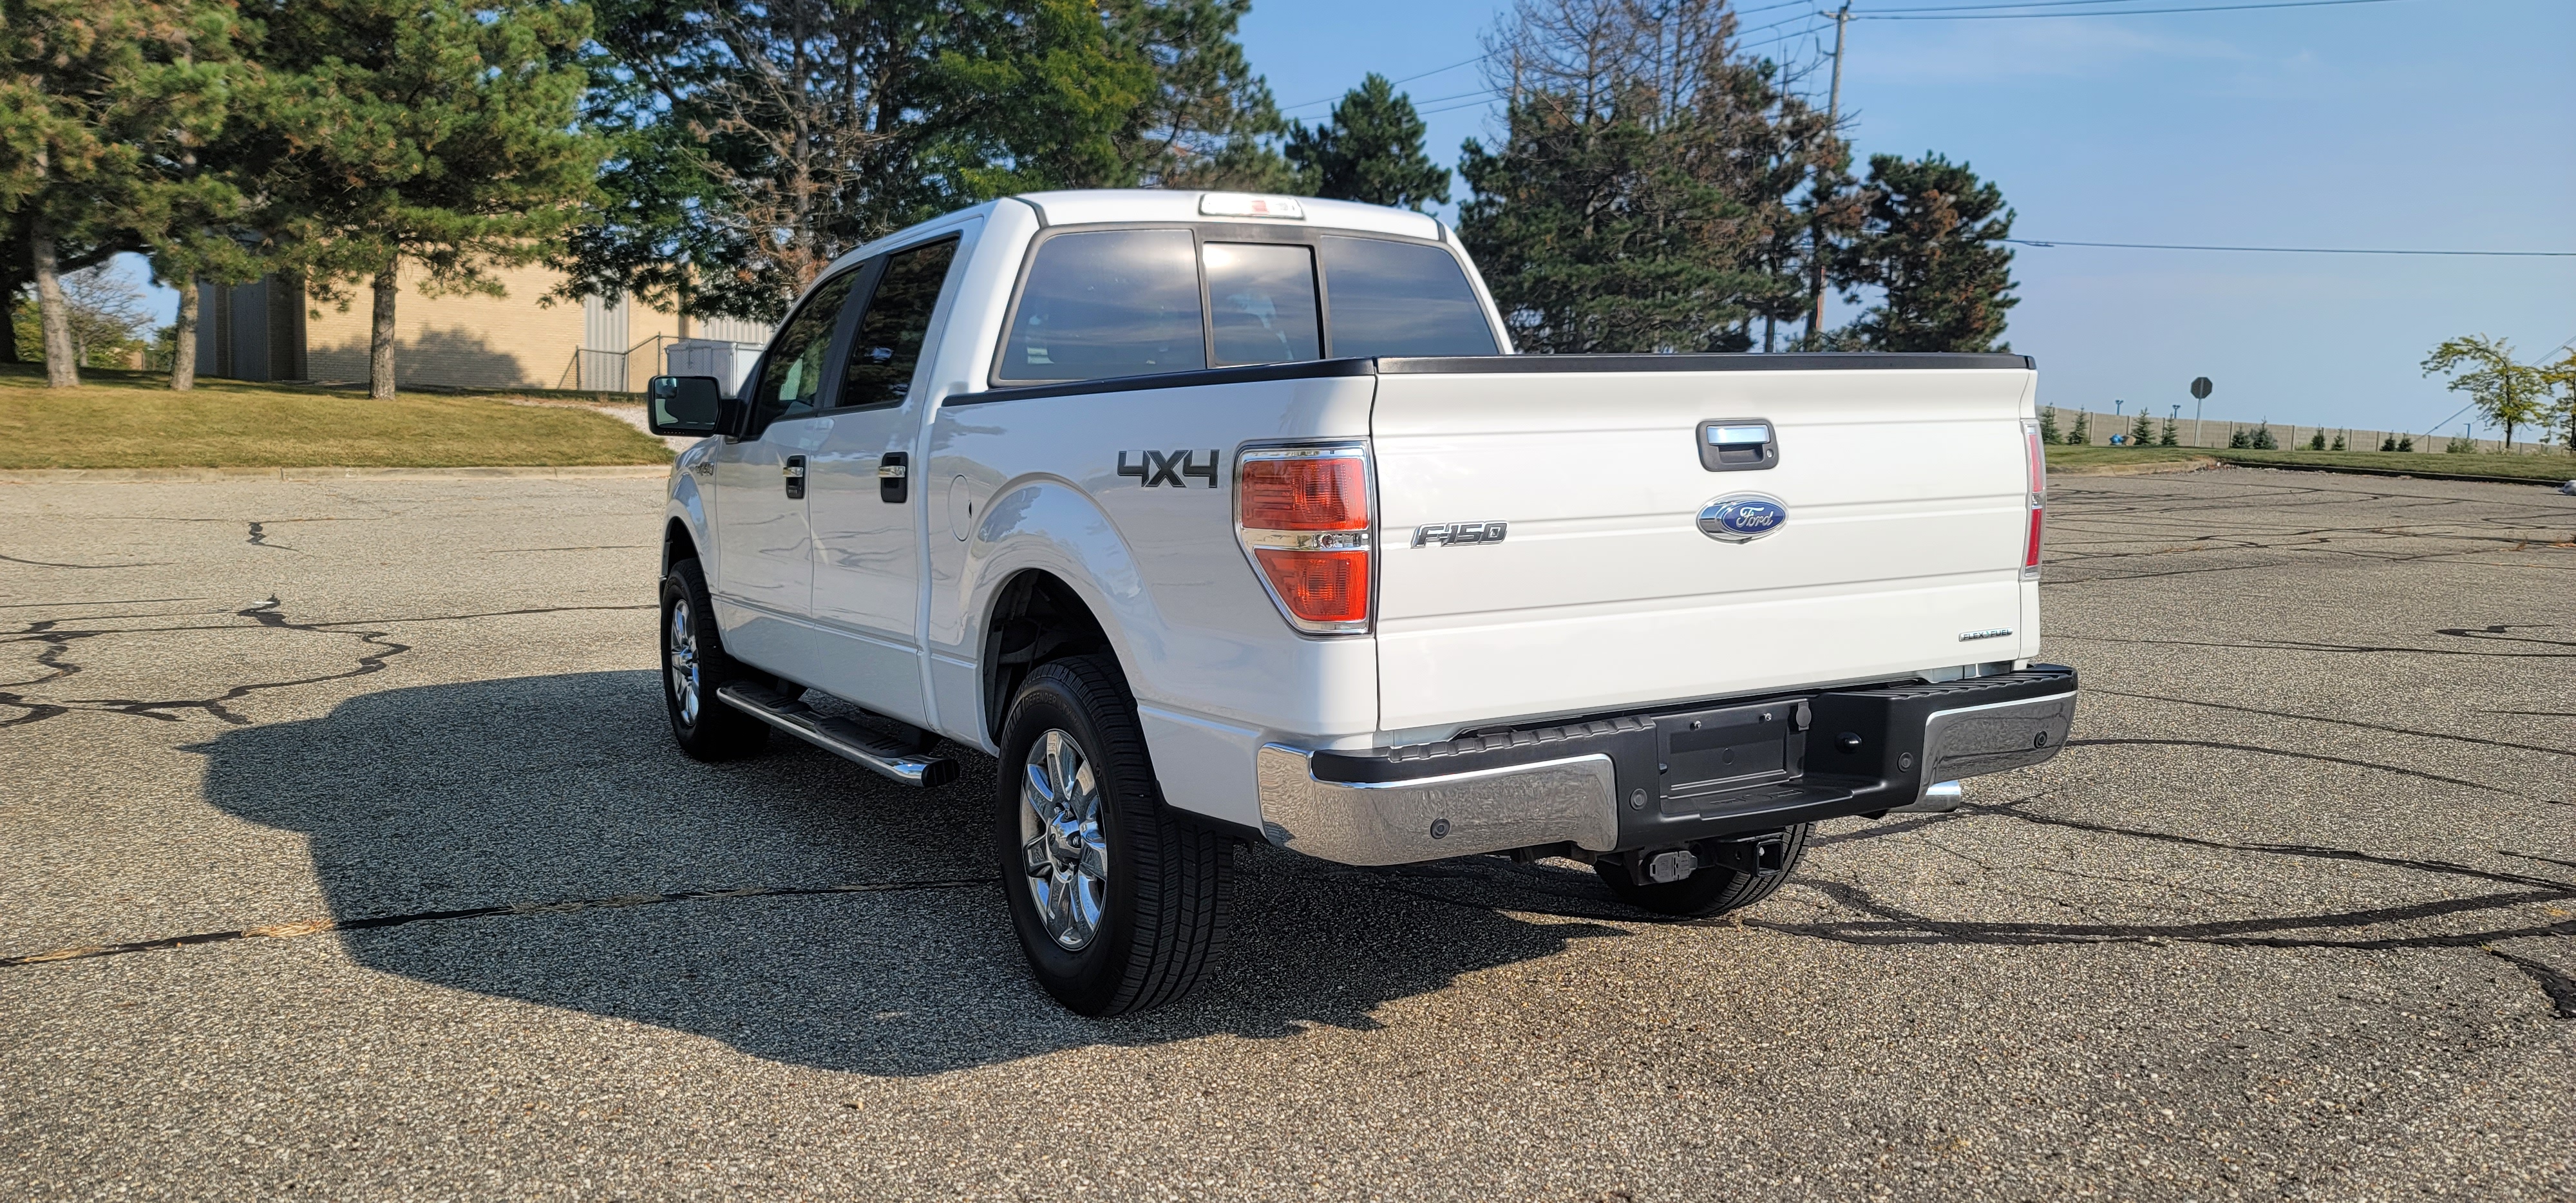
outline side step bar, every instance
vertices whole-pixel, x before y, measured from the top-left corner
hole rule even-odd
[[[955,780],[960,770],[954,760],[911,752],[883,736],[846,719],[819,714],[800,701],[782,701],[764,689],[739,683],[724,685],[717,690],[717,699],[778,729],[878,773],[898,783],[923,788],[941,787]]]

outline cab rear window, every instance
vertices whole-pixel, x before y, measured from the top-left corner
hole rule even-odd
[[[1058,235],[1040,245],[1015,308],[995,377],[1010,382],[1079,381],[1200,369],[1207,367],[1195,241],[1187,229],[1077,232]]]
[[[1329,317],[1330,354],[1336,357],[1490,355],[1499,353],[1495,337],[1457,259],[1442,247],[1330,235],[1319,238]]]
[[[1014,305],[993,377],[997,384],[1057,383],[1324,358],[1497,354],[1500,350],[1480,302],[1458,260],[1444,247],[1376,238],[1321,235],[1307,241],[1230,242],[1221,230],[1151,229],[1075,231],[1056,234],[1038,245]]]

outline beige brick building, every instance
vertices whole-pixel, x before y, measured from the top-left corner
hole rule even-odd
[[[769,335],[766,326],[726,319],[694,320],[640,304],[630,297],[611,307],[593,296],[578,303],[542,301],[562,277],[541,265],[498,272],[505,294],[421,295],[419,269],[406,263],[397,305],[396,371],[402,387],[477,389],[542,389],[636,392],[678,352],[692,365],[729,358],[745,363]],[[311,297],[296,276],[274,275],[240,286],[205,285],[201,291],[198,374],[249,380],[350,384],[367,381],[371,319],[369,296],[361,284],[346,308]]]

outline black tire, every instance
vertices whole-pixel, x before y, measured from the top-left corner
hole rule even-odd
[[[673,735],[685,754],[702,761],[725,761],[753,756],[765,748],[771,731],[766,724],[716,699],[716,688],[735,681],[769,682],[768,676],[733,660],[723,649],[702,569],[695,558],[676,562],[662,581],[657,638],[662,650],[662,687]],[[674,666],[680,655],[678,628],[685,627],[694,659],[695,705],[684,694],[687,665]]]
[[[1086,657],[1051,662],[1033,671],[1013,701],[1000,741],[993,830],[1007,908],[1033,975],[1048,993],[1074,1012],[1101,1018],[1170,1003],[1188,994],[1211,969],[1230,916],[1233,839],[1189,823],[1163,804],[1130,695],[1113,665]],[[1059,750],[1069,742],[1089,769],[1088,822],[1052,827],[1037,817],[1051,803],[1031,784],[1032,752],[1052,732]],[[1078,944],[1060,940],[1040,906],[1041,890],[1069,905],[1047,909]],[[1085,853],[1099,853],[1099,881],[1063,874],[1065,865],[1090,865]],[[1084,804],[1074,800],[1065,813],[1079,819]]]
[[[1631,906],[1660,914],[1688,917],[1707,917],[1755,905],[1775,893],[1798,866],[1815,829],[1810,822],[1786,829],[1780,871],[1766,875],[1706,866],[1678,882],[1638,884],[1631,879],[1626,863],[1598,862],[1594,869],[1617,899]]]

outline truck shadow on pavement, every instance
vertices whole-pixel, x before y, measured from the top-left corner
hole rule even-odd
[[[226,813],[305,835],[336,933],[359,964],[427,983],[715,1038],[764,1059],[879,1075],[930,1074],[1087,1045],[1143,1045],[1220,1034],[1273,1038],[1313,1024],[1373,1029],[1380,1005],[1442,989],[1460,976],[1549,956],[1582,938],[1621,935],[1620,929],[1578,919],[1531,921],[1402,889],[1400,879],[1253,847],[1241,856],[1232,944],[1220,969],[1188,1003],[1107,1023],[1067,1014],[1030,983],[1002,912],[986,835],[992,761],[960,748],[964,779],[940,791],[910,791],[783,737],[757,760],[710,766],[685,759],[667,737],[656,673],[627,670],[396,689],[350,699],[319,719],[237,729],[188,749],[206,757],[206,797]],[[1539,869],[1547,894],[1602,892],[1589,875]]]

